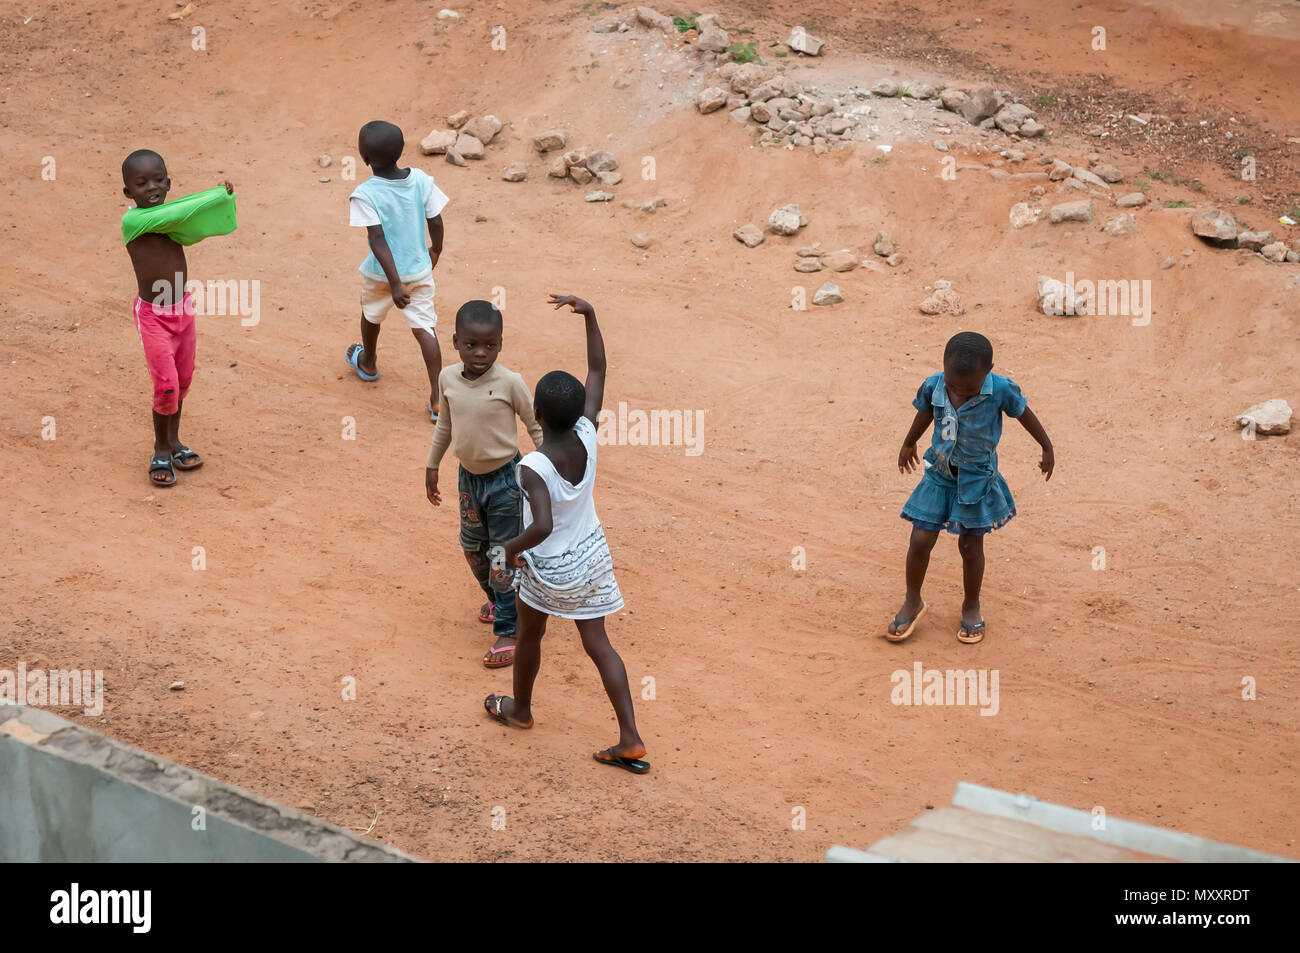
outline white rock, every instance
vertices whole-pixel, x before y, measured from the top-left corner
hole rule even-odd
[[[1130,208],[1143,206],[1146,202],[1146,198],[1143,192],[1133,192],[1120,197],[1116,201],[1116,206],[1120,208]]]
[[[601,149],[593,152],[586,159],[586,166],[593,174],[616,171],[619,167],[619,163],[613,154],[607,150]]]
[[[1249,428],[1253,422],[1254,431],[1259,434],[1284,434],[1289,432],[1292,418],[1292,410],[1284,399],[1273,398],[1251,407],[1236,418],[1236,423],[1240,426]]]
[[[552,129],[534,136],[533,143],[536,150],[543,153],[564,148],[566,144],[566,138],[563,131],[556,129]]]
[[[1056,316],[1073,316],[1091,313],[1092,298],[1088,293],[1080,294],[1076,288],[1071,288],[1058,279],[1040,275],[1037,279],[1036,286],[1037,306],[1044,314]]]
[[[759,227],[753,224],[746,224],[736,229],[733,233],[733,237],[740,241],[748,247],[752,248],[762,244],[765,239],[765,235]]]
[[[802,214],[797,204],[789,204],[773,210],[768,221],[768,230],[775,234],[788,236],[796,234],[798,230],[806,224],[806,220]]]
[[[527,175],[526,167],[521,163],[515,163],[505,169],[502,175],[503,180],[510,182],[520,182],[525,180]]]
[[[453,148],[458,155],[466,159],[482,159],[485,153],[484,146],[479,139],[463,132],[458,135]]]
[[[445,8],[439,10],[436,17],[441,20],[448,20],[459,19],[460,16],[458,12]]]
[[[1054,224],[1073,221],[1082,222],[1091,222],[1091,199],[1085,199],[1078,201],[1063,203],[1052,206],[1049,212],[1049,221]]]
[[[332,157],[327,154],[323,154],[318,158],[318,163],[321,168],[328,168],[332,163]]]
[[[1027,203],[1022,202],[1014,205],[1011,209],[1009,215],[1010,224],[1017,229],[1023,228],[1033,224],[1038,220],[1041,210],[1034,208]]]
[[[590,203],[599,202],[609,202],[616,197],[612,194],[603,190],[599,190],[585,195],[585,201]]]
[[[933,293],[923,300],[919,306],[921,312],[928,315],[947,314],[958,316],[965,313],[964,305],[957,293],[949,287],[943,288],[936,287]]]
[[[730,40],[728,34],[715,26],[706,28],[700,28],[695,44],[698,49],[718,53],[727,51],[730,46]]]
[[[648,247],[650,243],[649,237],[643,234],[638,233],[633,235],[631,238],[631,242],[635,247],[643,249]]]
[[[726,105],[728,98],[728,91],[720,87],[706,87],[699,94],[696,100],[696,108],[702,114],[714,112]]]
[[[1268,260],[1275,262],[1285,262],[1288,250],[1285,243],[1281,241],[1276,241],[1261,247],[1259,253]]]
[[[859,257],[846,248],[819,256],[820,261],[829,269],[835,272],[848,272],[854,270],[858,265]]]
[[[828,281],[820,287],[814,296],[813,304],[817,306],[828,306],[843,302],[844,298],[837,285]]]
[[[662,32],[675,35],[677,32],[676,27],[672,19],[648,7],[641,6],[636,8],[636,19],[640,24],[649,28],[661,30]]]
[[[481,116],[466,123],[462,131],[467,134],[477,139],[485,146],[491,143],[503,127],[501,121],[493,115],[488,114]]]
[[[824,44],[823,40],[812,35],[802,26],[795,26],[787,43],[791,50],[811,56],[819,56]]]
[[[1216,208],[1198,209],[1191,217],[1191,228],[1194,233],[1212,244],[1227,245],[1234,243],[1237,235],[1237,224],[1234,217]]]
[[[458,138],[458,133],[453,130],[444,130],[434,129],[420,143],[420,149],[422,154],[428,155],[444,153],[455,144]]]
[[[1137,231],[1137,218],[1131,213],[1125,213],[1109,219],[1104,227],[1106,233],[1115,237],[1132,234]]]
[[[453,129],[460,129],[470,118],[470,113],[466,110],[461,110],[448,117],[447,122],[448,126]]]

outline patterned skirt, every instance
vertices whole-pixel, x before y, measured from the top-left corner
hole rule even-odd
[[[520,569],[518,597],[531,607],[553,616],[572,619],[590,619],[603,617],[623,609],[624,602],[613,571],[612,559],[602,526],[598,525],[575,549],[550,557],[540,556],[530,552],[524,553],[525,565]]]

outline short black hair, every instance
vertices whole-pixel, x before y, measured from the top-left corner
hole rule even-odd
[[[561,431],[571,429],[582,415],[585,407],[585,386],[572,375],[560,369],[545,374],[538,382],[535,389],[535,409],[538,417],[544,420],[552,430]]]
[[[135,150],[125,158],[122,163],[121,170],[124,182],[126,180],[129,169],[142,160],[156,160],[165,169],[165,162],[159,154],[152,150],[144,149]]]
[[[359,139],[374,165],[391,165],[396,163],[404,150],[404,137],[399,127],[386,121],[377,120],[366,123],[360,130]]]
[[[503,326],[502,313],[491,302],[477,299],[465,302],[458,310],[455,319],[455,327],[458,331],[464,326],[472,325],[480,327],[490,326],[492,330],[500,331]]]
[[[991,342],[982,334],[967,331],[956,334],[947,342],[944,353],[944,364],[951,364],[953,370],[961,374],[987,373],[993,365],[993,348]]]

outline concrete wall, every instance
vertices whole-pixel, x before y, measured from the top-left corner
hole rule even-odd
[[[119,743],[50,713],[20,706],[0,706],[0,862],[302,862],[307,861],[410,862],[414,857],[125,744]],[[201,815],[205,829],[196,830]]]

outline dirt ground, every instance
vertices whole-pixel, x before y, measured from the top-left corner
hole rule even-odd
[[[591,21],[631,9],[570,2],[455,3],[460,21],[437,21],[438,2],[206,2],[180,23],[170,2],[54,2],[32,12],[0,0],[5,250],[0,266],[0,446],[5,513],[0,664],[105,670],[104,732],[432,860],[819,860],[830,843],[864,847],[948,799],[961,779],[1296,858],[1300,676],[1300,449],[1297,434],[1243,442],[1232,417],[1272,396],[1300,406],[1300,267],[1200,245],[1167,201],[1220,202],[1294,244],[1300,233],[1276,222],[1297,198],[1299,6],[1293,2],[1194,3],[872,2],[718,3],[725,26],[750,28],[762,54],[798,20],[828,38],[826,57],[800,69],[980,82],[1058,101],[1039,151],[1161,171],[1134,235],[1111,239],[1100,225],[1009,227],[1006,212],[1033,184],[964,173],[945,182],[929,142],[897,143],[885,161],[869,144],[829,154],[757,148],[740,123],[694,111],[695,61],[646,31],[595,35]],[[640,778],[593,764],[590,752],[615,740],[613,715],[571,626],[551,625],[529,734],[489,723],[480,700],[511,681],[479,663],[491,637],[474,618],[481,599],[456,544],[456,510],[425,501],[425,373],[410,335],[392,318],[380,338],[381,381],[365,385],[344,370],[343,349],[356,338],[360,233],[349,228],[341,161],[369,119],[390,118],[407,132],[406,162],[428,170],[451,197],[437,291],[445,356],[458,303],[506,289],[504,363],[533,383],[549,369],[583,367],[581,323],[544,306],[546,292],[576,292],[596,304],[611,360],[606,406],[704,411],[704,448],[607,446],[596,496],[628,607],[608,624],[635,687],[654,680],[636,709],[654,772]],[[1020,515],[989,540],[982,645],[959,645],[960,562],[951,538],[937,546],[925,592],[932,609],[912,640],[892,646],[878,636],[901,602],[907,526],[897,515],[915,481],[894,466],[915,391],[958,329],[986,333],[1056,444],[1057,474],[1045,484],[1033,440],[1009,420],[999,455]],[[208,463],[167,492],[148,486],[149,382],[130,310],[135,285],[118,233],[121,158],[143,146],[165,155],[177,197],[231,178],[238,191],[240,230],[189,249],[192,277],[260,281],[261,323],[200,317],[198,368],[181,435]],[[1258,182],[1238,182],[1232,147],[1195,136],[1085,138],[1075,114],[1109,99],[1173,116],[1234,124],[1261,159]],[[1118,317],[1047,318],[1033,309],[1035,275],[1151,280],[1156,313],[1145,328]],[[834,308],[790,309],[792,286],[814,290],[829,276],[795,274],[793,248],[814,241],[867,253],[878,229],[894,235],[905,264],[834,276],[847,300]],[[1000,672],[1000,708],[894,706],[890,673],[916,664]],[[547,178],[530,137],[558,124],[573,144],[612,149],[626,177],[610,204],[585,204],[581,187]],[[508,123],[484,160],[462,170],[418,153],[417,140],[459,108]],[[797,201],[810,221],[800,235],[745,249],[731,231]],[[916,307],[936,278],[950,279],[968,308],[963,317],[923,317]],[[1092,25],[1108,26],[1110,52],[1088,53]],[[668,202],[653,216],[622,204],[656,195]],[[500,180],[511,161],[527,162],[528,182]]]

